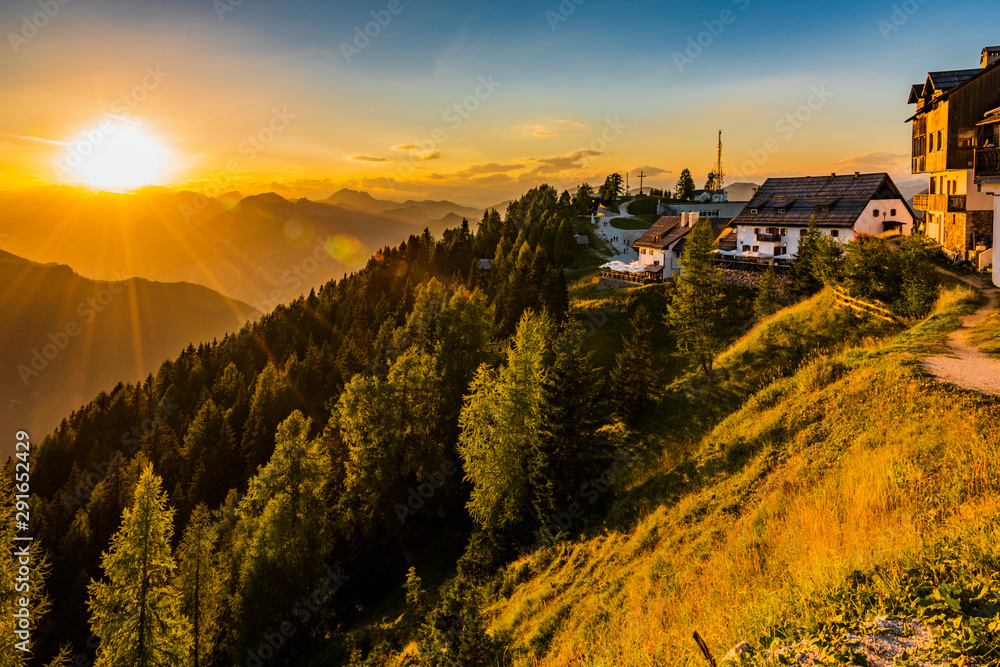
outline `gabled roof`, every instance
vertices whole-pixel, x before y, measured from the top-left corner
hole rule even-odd
[[[726,237],[731,229],[733,232],[732,246],[734,250],[736,245],[735,228],[730,227],[730,220],[726,218],[720,218],[712,217],[710,218],[702,218],[699,220],[708,220],[712,228],[713,236],[717,243],[721,244],[722,239]],[[679,253],[683,252],[686,240],[687,233],[693,228],[685,228],[685,234],[673,248],[674,252]]]
[[[671,232],[675,232],[678,228],[685,229],[682,225],[682,218],[679,216],[662,216],[643,235],[632,244],[633,248],[637,246],[661,249],[667,245]],[[672,239],[676,240],[677,236]]]
[[[733,222],[734,225],[761,227],[785,227],[806,226],[814,215],[820,227],[852,228],[871,200],[898,199],[908,208],[904,198],[887,173],[874,173],[838,176],[786,178],[768,178],[747,206]],[[785,203],[794,200],[790,207]],[[779,213],[778,209],[784,209],[785,213]],[[757,214],[750,213],[756,208]]]
[[[642,247],[660,250],[671,248],[676,251],[680,251],[683,246],[683,240],[689,234],[693,227],[682,225],[682,218],[671,216],[663,216],[641,237],[632,244],[633,247]],[[703,218],[698,220],[708,220],[712,227],[714,237],[718,238],[730,222],[729,218]]]
[[[946,99],[957,90],[962,88],[985,73],[991,71],[995,68],[1000,67],[1000,60],[985,67],[976,69],[954,70],[934,72],[929,72],[924,85],[917,84],[912,86],[908,100],[908,104],[917,104],[921,99],[930,100],[939,91],[942,95],[942,99]],[[914,120],[915,116],[906,122]],[[991,49],[995,47],[987,47]]]
[[[935,72],[929,72],[924,93],[932,92],[926,89],[926,85],[932,86],[932,90],[946,92],[964,83],[982,72],[982,68],[975,69],[957,70]]]

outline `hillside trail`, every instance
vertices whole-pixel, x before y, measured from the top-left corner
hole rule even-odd
[[[987,394],[1000,395],[1000,361],[984,353],[968,340],[968,333],[996,309],[1000,291],[996,288],[986,288],[969,278],[961,276],[942,269],[937,269],[942,273],[952,276],[964,282],[983,294],[988,300],[987,304],[974,313],[962,319],[962,326],[951,333],[948,339],[948,346],[951,354],[947,356],[939,355],[926,358],[923,363],[925,369],[939,381]]]
[[[608,226],[607,228],[603,227],[603,222],[616,218],[630,218],[635,217],[628,213],[628,207],[634,199],[619,205],[617,215],[605,209],[608,213],[602,218],[598,218],[598,233],[613,254],[608,261],[618,261],[628,263],[635,261],[638,257],[638,253],[631,248],[632,244],[644,234],[646,230],[623,230]],[[613,241],[612,237],[617,237]]]

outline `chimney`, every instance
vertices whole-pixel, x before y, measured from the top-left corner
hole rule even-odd
[[[855,172],[854,174],[854,178],[859,178],[860,174],[860,172]]]
[[[1000,60],[1000,46],[991,46],[989,47],[985,47],[982,52],[981,67],[985,68]]]
[[[832,177],[836,177],[838,175],[835,173],[836,172],[832,173],[831,174]]]
[[[693,227],[700,217],[700,212],[689,212],[689,222],[688,226]]]

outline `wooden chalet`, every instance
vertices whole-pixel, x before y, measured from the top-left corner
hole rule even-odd
[[[998,157],[996,152],[987,152],[990,137],[995,147],[999,138],[989,136],[980,129],[986,115],[1000,106],[1000,47],[986,47],[982,52],[980,68],[929,72],[925,82],[911,86],[908,103],[916,105],[916,113],[906,121],[912,123],[912,174],[928,174],[928,194],[914,197],[914,208],[925,212],[925,232],[953,256],[964,256],[982,241],[993,241],[993,203],[976,178],[976,160],[982,158],[984,170],[993,168],[989,160]]]

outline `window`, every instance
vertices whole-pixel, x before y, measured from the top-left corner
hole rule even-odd
[[[784,228],[783,227],[780,231],[780,233],[783,237],[784,236],[788,234],[788,230]]]
[[[784,208],[778,208],[777,211],[780,215],[781,214],[785,213],[786,209]]]
[[[745,252],[750,252],[750,248],[752,248],[748,245],[743,245],[742,247],[742,251]]]
[[[751,210],[751,215],[757,215],[759,209],[753,208]]]
[[[880,213],[879,209],[873,209],[873,214],[875,217],[879,217],[880,215]]]
[[[934,137],[933,132],[929,137],[929,152],[933,152],[935,150],[934,147]]]
[[[943,135],[941,130],[939,130],[937,134],[937,140],[938,150],[943,150]]]
[[[891,209],[890,211],[890,215],[891,217],[895,217],[897,214],[897,209]]]
[[[834,238],[838,238],[839,236],[839,230],[832,230],[831,232],[831,236]]]
[[[753,252],[759,252],[759,246],[754,245],[752,249]]]
[[[974,128],[969,127],[965,128],[960,128],[958,132],[958,148],[963,149],[967,149],[974,148],[975,144],[974,139]]]
[[[800,229],[799,232],[799,236],[802,237],[806,236],[808,230],[806,229]]]
[[[760,233],[760,228],[754,228],[754,235],[759,235]]]
[[[936,194],[936,187],[937,179],[933,177],[930,179],[929,186],[929,194],[934,195],[932,194]]]

